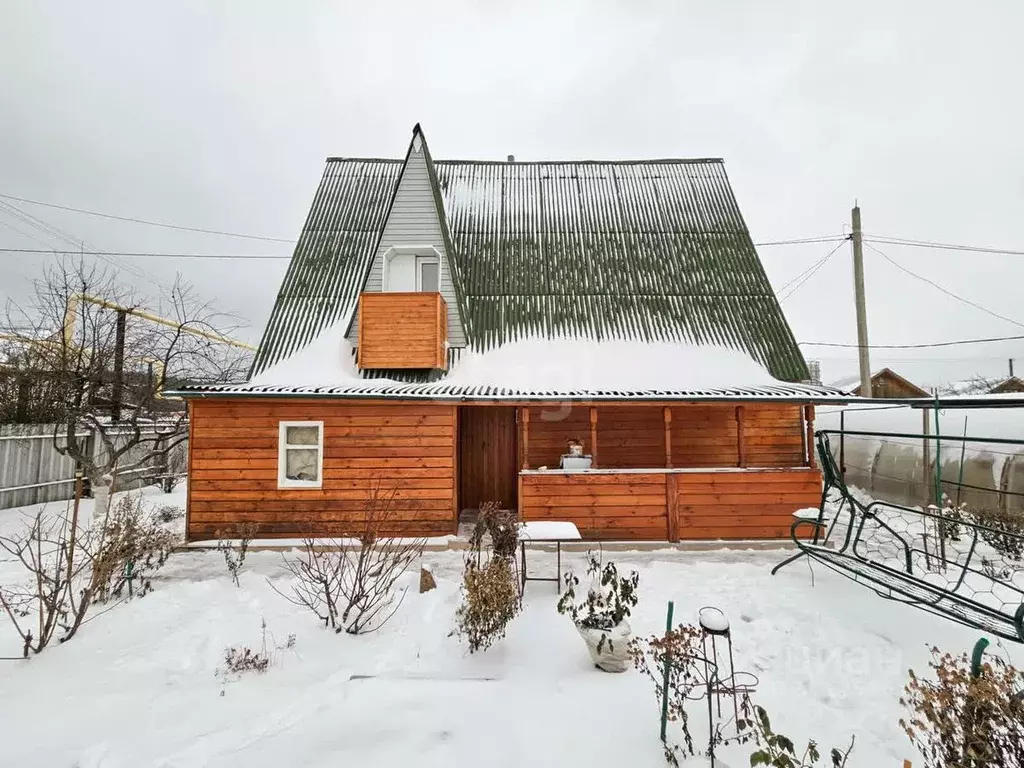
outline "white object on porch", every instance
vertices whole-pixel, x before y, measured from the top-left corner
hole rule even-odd
[[[529,521],[520,523],[519,534],[521,553],[521,593],[525,588],[525,584],[527,580],[542,581],[552,581],[560,585],[561,581],[561,543],[565,541],[580,541],[582,537],[576,525],[568,521],[548,521]],[[547,542],[556,544],[556,577],[528,577],[527,572],[526,542]]]

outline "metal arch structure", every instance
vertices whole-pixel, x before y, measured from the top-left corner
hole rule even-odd
[[[799,519],[791,526],[791,536],[799,552],[772,568],[773,576],[783,567],[806,556],[875,591],[879,596],[910,605],[950,620],[1016,642],[1024,642],[1024,526],[996,528],[931,508],[927,511],[881,501],[864,504],[858,501],[847,488],[831,451],[827,432],[818,432],[816,440],[824,481],[818,519]],[[826,520],[826,505],[832,500],[839,502],[832,522]]]

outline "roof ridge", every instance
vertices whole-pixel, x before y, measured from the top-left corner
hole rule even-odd
[[[527,165],[647,165],[670,164],[715,164],[724,165],[724,158],[707,157],[703,158],[663,158],[607,160],[603,159],[593,159],[571,160],[573,159],[516,161],[495,160],[435,159],[432,163],[443,165],[499,165],[504,166]],[[363,157],[328,156],[325,161],[329,163],[342,162],[368,162],[398,164],[403,164],[404,160],[395,158]]]

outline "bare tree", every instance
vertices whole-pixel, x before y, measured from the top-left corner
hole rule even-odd
[[[159,317],[140,311],[140,299],[102,269],[65,261],[46,271],[29,306],[8,311],[8,326],[19,332],[5,334],[9,356],[12,338],[25,340],[11,365],[5,365],[6,377],[12,381],[0,390],[5,397],[24,395],[25,380],[45,382],[43,398],[35,407],[54,427],[52,438],[55,451],[73,459],[91,481],[98,484],[105,477],[130,476],[149,466],[165,466],[168,457],[187,437],[187,412],[182,402],[162,397],[164,384],[221,382],[243,377],[246,363],[245,354],[214,339],[229,330],[229,319],[196,300],[190,288],[178,281],[160,301]]]
[[[398,587],[398,580],[422,554],[426,539],[419,537],[404,538],[400,536],[402,526],[394,520],[394,503],[398,489],[385,489],[381,480],[377,478],[367,493],[361,522],[353,523],[354,538],[343,534],[341,539],[320,540],[314,537],[315,523],[311,523],[298,557],[283,556],[286,570],[294,577],[290,592],[282,592],[271,582],[272,588],[292,603],[313,611],[326,627],[350,634],[363,634],[379,628],[396,613],[408,589]]]

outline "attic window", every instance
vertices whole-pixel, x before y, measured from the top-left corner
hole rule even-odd
[[[440,275],[439,258],[435,255],[424,256],[409,254],[395,254],[388,260],[385,290],[391,292],[439,292]]]

